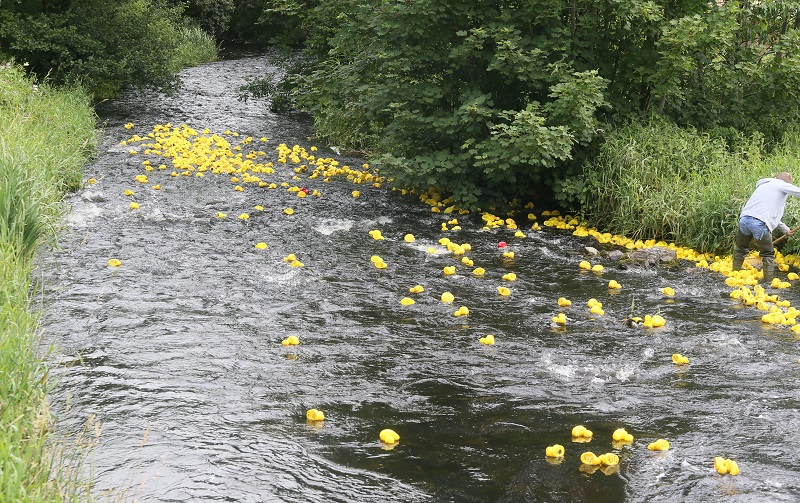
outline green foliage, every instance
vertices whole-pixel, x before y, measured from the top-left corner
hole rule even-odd
[[[314,65],[290,73],[270,91],[314,114],[318,136],[331,142],[376,153],[375,164],[403,185],[420,188],[432,185],[449,188],[462,203],[495,196],[507,197],[552,186],[564,202],[574,201],[584,189],[579,166],[596,152],[604,132],[632,117],[657,113],[683,126],[727,138],[729,147],[739,140],[739,131],[763,134],[771,146],[784,134],[781,125],[800,116],[800,20],[796,3],[789,0],[726,2],[677,2],[662,0],[635,0],[616,2],[545,0],[482,2],[411,0],[405,2],[264,0],[263,20],[292,19],[292,26],[305,40]]]
[[[70,501],[87,500],[88,486],[78,479],[84,474],[80,455],[57,444],[49,434],[52,422],[47,403],[47,369],[40,356],[41,343],[36,336],[38,317],[31,309],[31,276],[35,249],[57,224],[62,214],[60,202],[64,190],[79,187],[82,177],[81,170],[95,144],[95,117],[85,92],[78,88],[57,89],[26,77],[21,67],[6,63],[0,66],[0,349],[0,484],[0,500],[9,502]]]
[[[168,89],[176,83],[172,65],[173,55],[179,44],[181,20],[178,11],[164,0],[123,0],[112,2],[97,0],[86,0],[78,2],[64,2],[60,11],[52,6],[46,11],[31,11],[29,4],[0,3],[0,50],[30,64],[29,69],[40,76],[48,75],[57,81],[79,83],[86,87],[97,99],[113,96],[126,83],[137,85],[153,85]]]
[[[201,29],[196,27],[186,27],[179,30],[179,43],[172,57],[170,64],[171,71],[176,72],[183,68],[194,66],[203,63],[214,61],[217,57],[217,48],[213,37]]]
[[[217,37],[223,34],[228,27],[236,7],[236,3],[241,3],[233,0],[189,0],[184,14],[191,19],[193,24],[212,37]]]
[[[787,135],[784,143],[770,153],[766,153],[761,135],[741,138],[738,151],[730,151],[723,141],[657,118],[646,121],[635,121],[609,134],[596,159],[584,167],[584,186],[580,195],[585,215],[597,227],[634,238],[655,238],[678,243],[702,251],[727,253],[731,250],[741,208],[752,192],[758,179],[772,176],[781,171],[799,167],[800,159],[797,155],[800,137],[796,130]],[[800,204],[789,203],[784,221],[800,223]]]

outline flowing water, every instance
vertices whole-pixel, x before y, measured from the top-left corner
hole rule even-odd
[[[589,259],[607,266],[601,275],[578,269],[591,240],[548,228],[517,239],[511,229],[481,231],[480,215],[457,216],[463,230],[442,232],[441,224],[452,218],[387,188],[353,184],[342,178],[292,180],[292,166],[279,164],[267,180],[318,189],[323,196],[298,199],[293,192],[249,186],[237,193],[227,176],[170,178],[169,171],[147,173],[160,192],[134,181],[145,155],[133,155],[119,142],[168,122],[221,134],[226,130],[270,141],[260,146],[274,162],[278,143],[309,147],[310,122],[302,115],[272,115],[261,101],[237,102],[236,86],[272,67],[269,56],[249,56],[186,69],[183,90],[174,96],[131,91],[99,108],[106,134],[97,159],[86,171],[99,182],[70,197],[71,212],[58,249],[40,256],[45,341],[57,345],[52,360],[58,384],[51,397],[62,433],[78,433],[86,417],[95,413],[105,426],[91,458],[97,499],[129,501],[516,501],[638,502],[797,501],[800,497],[798,433],[800,429],[800,348],[792,331],[761,324],[761,311],[732,301],[722,276],[690,264],[622,268],[607,258]],[[443,237],[473,246],[467,254],[487,275],[478,278],[451,253],[427,253]],[[581,452],[618,453],[618,470],[581,467]],[[631,314],[661,314],[668,323],[659,329],[628,328],[621,320]],[[719,476],[712,467],[715,455],[737,460],[741,475]],[[573,300],[564,329],[552,324],[561,295]],[[611,433],[621,426],[636,437],[632,445],[612,447]],[[595,432],[591,443],[572,442],[570,430],[581,423]],[[392,428],[402,437],[393,449],[378,441],[381,429]],[[545,458],[545,446],[562,443],[567,451],[561,463]],[[586,303],[590,297],[602,301],[606,316],[591,316]],[[660,437],[671,442],[669,451],[649,451],[646,446]],[[357,166],[364,161],[342,158],[320,144],[318,153]],[[325,422],[307,423],[306,409],[322,409]],[[140,209],[131,211],[125,189],[135,190]],[[504,258],[496,245],[507,240],[515,259]],[[688,367],[671,363],[673,352],[690,357]],[[800,301],[795,287],[780,292],[796,306]],[[377,253],[389,266],[379,271],[369,259]],[[292,252],[305,266],[293,268],[283,258]],[[456,295],[453,305],[439,301],[444,290]],[[496,335],[493,347],[477,343],[486,334]],[[461,304],[471,309],[467,318],[452,315]],[[606,288],[611,278],[624,286],[617,294]],[[282,346],[282,339],[299,336],[300,346]],[[665,285],[678,292],[672,300],[661,295]],[[413,296],[407,289],[421,283],[426,291]],[[404,296],[416,297],[416,305],[401,306]],[[498,296],[497,286],[509,287],[511,296]],[[372,229],[380,229],[386,240],[369,237]],[[106,264],[111,257],[123,261],[119,269]],[[517,281],[502,281],[507,272],[516,272]],[[456,265],[456,275],[442,274],[448,265]],[[407,232],[417,236],[412,244],[402,240]]]

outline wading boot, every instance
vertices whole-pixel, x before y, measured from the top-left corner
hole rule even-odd
[[[762,256],[762,264],[763,278],[762,282],[768,286],[770,285],[774,277],[774,256]]]

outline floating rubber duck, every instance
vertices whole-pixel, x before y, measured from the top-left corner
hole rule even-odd
[[[559,444],[554,444],[554,445],[546,447],[546,457],[555,457],[559,458],[564,456],[565,452],[565,447]]]
[[[304,265],[303,263],[298,260],[293,260],[290,264],[290,266],[294,268],[303,267]]]
[[[139,209],[140,207],[140,205],[139,204],[135,202],[131,202],[129,205],[130,209]]]
[[[131,189],[127,189],[124,191],[124,195],[127,196],[131,196],[135,195],[134,191],[130,190]]]
[[[484,337],[479,338],[479,342],[480,344],[489,345],[493,345],[495,344],[495,340],[494,335],[490,334],[489,334]]]
[[[369,230],[369,235],[375,240],[383,240],[385,239],[382,234],[380,230],[371,230],[370,232]]]
[[[400,438],[399,434],[398,434],[393,430],[389,429],[385,429],[380,432],[379,437],[382,442],[389,444],[394,444],[399,442]]]
[[[592,265],[591,271],[592,269],[592,272],[600,273],[601,272],[605,269],[604,268],[601,264],[597,264],[593,266]]]
[[[454,316],[458,317],[467,316],[471,313],[470,312],[469,309],[465,306],[461,306],[458,310],[454,312]]]
[[[552,322],[561,325],[566,325],[567,321],[566,315],[563,313],[559,313],[558,315],[552,318]]]
[[[452,293],[448,291],[446,291],[441,294],[441,301],[444,303],[451,303],[454,301],[454,297]]]
[[[415,241],[415,237],[414,235],[409,233],[404,236],[404,241],[408,243],[411,243]]]
[[[421,285],[415,285],[409,289],[410,293],[420,293],[424,292],[424,287]]]
[[[511,293],[510,289],[501,286],[497,288],[499,295],[504,296],[509,296],[512,294]]]
[[[585,270],[590,270],[591,268],[591,264],[587,261],[584,260],[579,263],[579,268]]]
[[[361,194],[360,195],[360,191],[356,190],[353,190],[351,194],[353,198],[359,198]]]
[[[484,276],[485,274],[485,269],[480,267],[478,267],[473,270],[473,275],[478,276]]]
[[[626,318],[623,320],[628,327],[633,327],[637,326],[642,323],[642,318],[640,317],[629,317],[631,318]],[[651,325],[652,327],[652,322]]]
[[[800,275],[799,277],[797,273],[791,272],[787,274],[787,280],[792,281],[796,281],[794,280],[800,279]]]
[[[689,358],[677,353],[672,355],[672,362],[678,365],[684,365],[689,363]]]
[[[608,284],[608,288],[611,289],[621,289],[622,287],[618,282],[614,280],[610,280]]]
[[[739,474],[739,469],[738,465],[735,461],[717,456],[714,459],[714,467],[717,472],[722,475],[729,474],[734,476]]]
[[[408,297],[403,297],[400,301],[401,304],[405,306],[407,306],[415,304],[415,301],[412,299]]]
[[[288,215],[292,215],[294,214],[294,210],[291,208],[286,208],[283,210],[284,214]]]
[[[596,305],[602,305],[598,300],[594,298],[590,298],[587,302],[587,307],[591,308],[592,307]]]
[[[572,301],[569,300],[564,297],[560,297],[557,302],[560,307],[568,307],[572,305]]]
[[[381,260],[382,261],[373,262],[374,266],[378,269],[385,269],[388,267],[387,263]]]
[[[592,452],[588,451],[581,454],[580,459],[583,464],[591,466],[600,465],[602,460]]]
[[[515,257],[515,253],[512,251],[508,251],[503,253],[503,257],[508,259],[512,259]]]
[[[120,267],[122,263],[120,260],[113,258],[108,260],[108,265],[112,267]]]
[[[469,258],[465,256],[464,258],[463,256],[461,260],[462,264],[463,264],[469,267],[473,266],[474,264],[474,262]]]
[[[246,220],[250,218],[250,215],[246,213],[243,213],[237,216],[241,220]]]
[[[571,434],[573,438],[593,438],[593,432],[589,430],[582,425],[577,425],[572,429]]]
[[[634,439],[633,435],[629,434],[624,428],[618,428],[613,432],[612,436],[612,440],[616,442],[624,442],[629,443],[633,441]]]
[[[590,313],[594,315],[603,316],[605,313],[600,303],[597,304],[592,306],[590,310]]]
[[[502,279],[506,281],[515,281],[517,278],[516,274],[512,272],[513,273],[508,273],[502,276]]]
[[[135,177],[135,180],[140,183],[148,183],[148,179],[146,175],[140,174]]]
[[[648,449],[652,451],[664,451],[669,450],[670,446],[669,442],[664,439],[659,439],[654,442],[649,444],[648,445]]]
[[[602,465],[610,466],[614,466],[619,464],[619,458],[616,454],[612,453],[606,453],[597,457]]]
[[[665,325],[665,319],[661,316],[657,314],[652,316],[651,321],[652,325],[654,328],[661,327]]]
[[[296,255],[294,254],[290,254],[286,256],[285,256],[283,260],[286,262],[291,262],[297,260]]]
[[[670,287],[666,287],[661,290],[662,294],[669,297],[673,297],[675,294],[675,292],[673,288]]]
[[[267,244],[264,242],[260,242],[253,246],[257,249],[265,249],[267,248]]]
[[[299,338],[296,336],[288,336],[288,337],[282,340],[281,343],[284,346],[294,346],[299,345]]]
[[[323,421],[325,418],[324,414],[322,411],[315,409],[308,409],[306,415],[307,419],[311,421]]]
[[[456,270],[455,266],[447,266],[443,268],[443,273],[446,275],[451,275],[455,274]]]

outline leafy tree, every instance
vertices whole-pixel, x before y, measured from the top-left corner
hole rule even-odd
[[[171,57],[178,43],[177,28],[181,22],[180,12],[164,0],[123,0],[112,2],[97,0],[53,1],[0,3],[0,50],[30,65],[30,69],[39,75],[47,75],[59,81],[81,82],[99,99],[112,96],[126,83],[141,85],[154,85],[168,89],[175,83],[174,70],[171,65]]]
[[[684,126],[732,138],[734,130],[761,131],[771,140],[780,137],[780,125],[800,114],[798,3],[790,0],[699,1],[695,0],[630,0],[626,1],[566,0],[343,0],[267,0],[299,18],[313,65],[287,77],[295,104],[314,113],[318,135],[335,143],[376,152],[383,169],[404,185],[422,187],[434,185],[450,189],[463,205],[535,191],[580,174],[583,162],[592,157],[606,130],[629,117],[657,113]]]

